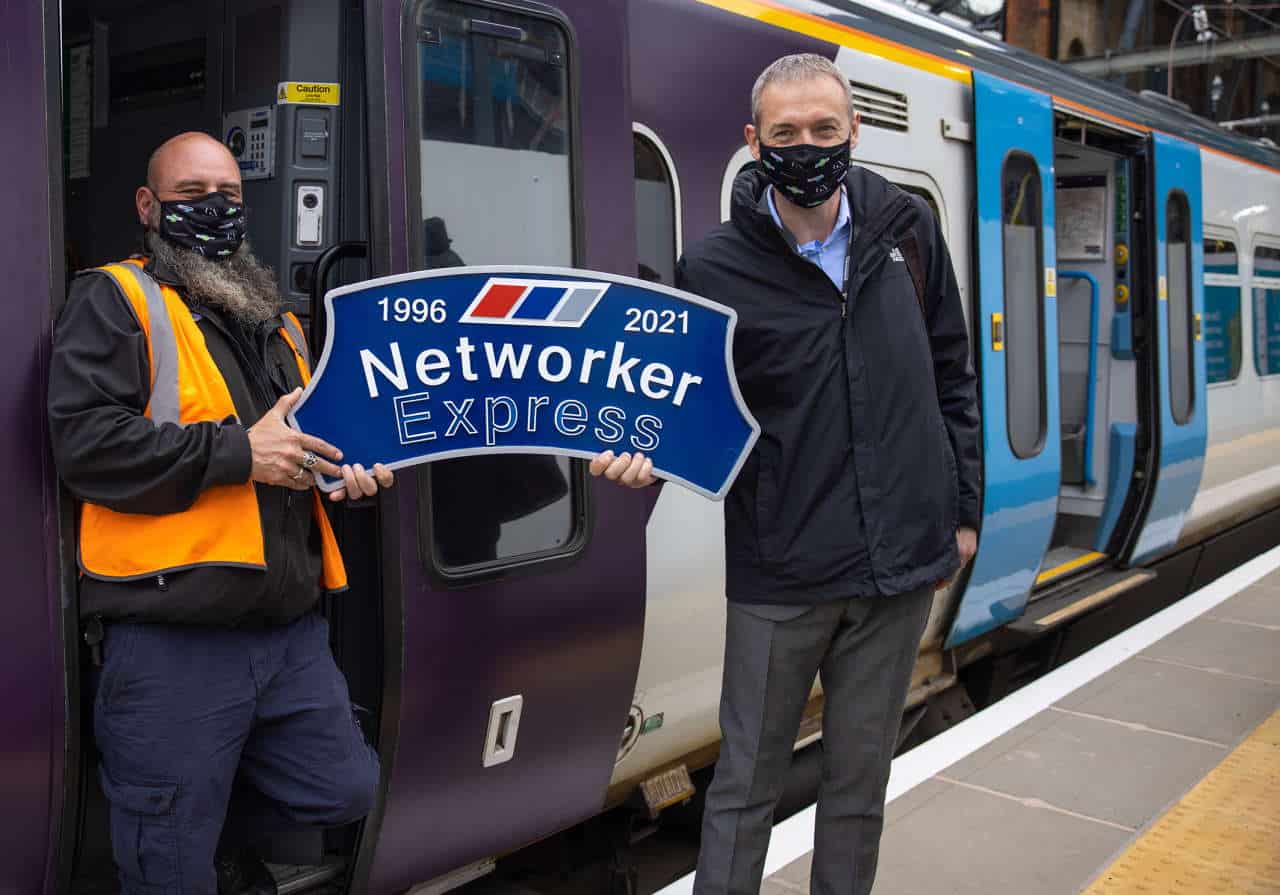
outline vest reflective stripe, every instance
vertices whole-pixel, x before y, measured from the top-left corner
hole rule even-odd
[[[152,377],[152,390],[147,412],[157,424],[170,423],[179,424],[178,366],[177,347],[172,324],[159,284],[134,264],[113,265],[112,275],[118,279],[121,275],[132,278],[144,295],[148,318],[140,321],[148,337]]]
[[[121,513],[86,501],[81,507],[80,566],[87,575],[104,579],[131,580],[206,565],[265,568],[263,535],[255,487],[252,482],[207,488],[187,510],[161,516]],[[170,422],[180,426],[206,421],[219,421],[236,416],[233,401],[192,314],[176,290],[158,283],[142,269],[143,261],[132,260],[99,268],[113,278],[130,305],[147,338],[153,390],[144,413],[158,425]],[[331,591],[345,589],[347,581],[341,555],[318,492],[313,488],[312,509],[321,537],[324,588]],[[301,375],[308,380],[310,371],[289,330],[301,336],[301,326],[294,317],[279,330],[293,347]]]
[[[304,383],[309,382],[310,374],[311,360],[306,340],[302,330],[301,325],[296,316],[291,312],[286,312],[282,318],[282,331],[287,341],[302,361],[299,366],[303,373]]]

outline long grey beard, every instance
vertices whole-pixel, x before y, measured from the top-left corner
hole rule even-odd
[[[220,260],[211,260],[193,251],[171,244],[152,230],[144,234],[144,246],[161,266],[173,273],[191,301],[222,311],[243,324],[256,326],[280,314],[282,303],[274,271],[254,256],[246,239],[232,256]]]

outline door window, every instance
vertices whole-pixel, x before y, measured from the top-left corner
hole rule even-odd
[[[1240,373],[1243,352],[1240,269],[1236,245],[1233,241],[1206,235],[1204,239],[1205,266],[1203,338],[1206,352],[1207,380],[1210,384],[1236,381]]]
[[[1006,386],[1009,442],[1013,453],[1021,459],[1038,455],[1043,447],[1047,423],[1044,364],[1044,291],[1042,186],[1038,166],[1033,156],[1015,151],[1006,158],[1002,173],[1002,225],[1005,321]]]
[[[1253,290],[1255,349],[1255,366],[1259,375],[1280,374],[1280,248],[1259,245],[1254,251],[1252,284]]]
[[[429,268],[502,263],[572,266],[575,258],[571,136],[570,49],[566,31],[553,19],[452,0],[423,0],[416,9],[418,76],[411,90],[420,126],[422,265]],[[560,555],[578,548],[584,535],[585,482],[582,462],[544,455],[502,454],[441,461],[428,465],[422,502],[429,507],[430,554],[436,567],[449,576],[489,572],[496,565]]]
[[[674,269],[679,250],[677,231],[678,209],[674,175],[656,141],[637,131],[633,136],[634,156],[635,213],[638,273],[640,278],[670,285],[674,284]]]
[[[1170,407],[1174,421],[1183,425],[1191,419],[1194,402],[1194,358],[1192,325],[1190,209],[1186,196],[1180,190],[1169,193],[1166,205],[1166,250],[1168,345],[1170,382]]]

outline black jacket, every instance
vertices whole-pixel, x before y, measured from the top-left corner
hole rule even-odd
[[[925,202],[866,170],[854,166],[846,180],[853,224],[846,316],[842,316],[842,296],[822,269],[798,255],[769,212],[764,173],[749,168],[734,181],[731,219],[687,251],[678,269],[678,286],[735,308],[734,363],[743,396],[762,428],[759,440],[725,502],[728,599],[750,603],[815,603],[855,596],[902,593],[950,576],[957,568],[956,527],[977,527],[980,517],[981,464],[976,385],[959,291],[939,225]],[[895,246],[910,227],[915,233],[927,279],[923,315],[907,268]]]
[[[77,499],[91,501],[120,512],[159,515],[178,512],[190,507],[206,488],[249,481],[253,461],[247,431],[282,395],[302,384],[293,352],[271,323],[251,333],[207,307],[192,307],[211,354],[226,382],[239,419],[157,427],[144,413],[151,387],[146,338],[128,301],[108,275],[90,270],[76,277],[55,331],[48,399],[51,438],[56,466],[65,485]],[[126,583],[81,576],[80,605],[82,617],[225,625],[282,624],[310,610],[320,595],[321,554],[310,494],[255,483],[265,541],[266,571],[224,567],[204,567]],[[148,262],[147,270],[160,281],[178,287],[171,275]]]

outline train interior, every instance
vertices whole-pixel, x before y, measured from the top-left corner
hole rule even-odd
[[[359,6],[340,0],[228,0],[207,4],[129,0],[71,0],[63,4],[63,57],[66,74],[65,127],[68,160],[65,207],[67,268],[70,273],[117,260],[141,250],[132,194],[145,177],[147,155],[166,138],[186,129],[221,134],[240,155],[253,251],[278,271],[284,296],[306,324],[310,317],[313,265],[325,247],[344,241],[356,244],[344,262],[330,266],[330,284],[362,278],[360,241],[368,237],[363,121],[363,24]],[[346,675],[364,732],[377,745],[382,674],[382,573],[379,509],[338,509],[331,513],[344,551],[352,589],[341,599],[325,602],[335,656]],[[69,674],[73,724],[66,816],[80,819],[68,827],[62,891],[111,892],[116,886],[92,734],[92,678],[87,654],[71,649]],[[260,847],[280,879],[282,892],[303,892],[337,877],[356,849],[361,830],[354,827],[321,833],[281,835]],[[339,83],[343,92],[335,105],[276,104],[279,82]],[[74,643],[77,613],[73,602],[64,622]]]
[[[1141,232],[1143,154],[1140,140],[1090,121],[1059,113],[1056,124],[1055,157],[1055,217],[1061,457],[1061,482],[1056,525],[1036,583],[1039,590],[1104,564],[1123,541],[1122,511],[1130,495],[1133,465],[1128,456],[1145,424],[1140,402],[1141,340],[1135,340],[1134,315],[1146,298],[1135,285],[1143,281],[1135,272],[1147,258],[1149,234]]]

